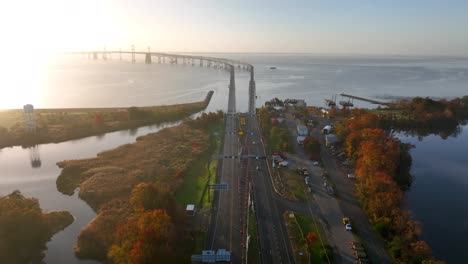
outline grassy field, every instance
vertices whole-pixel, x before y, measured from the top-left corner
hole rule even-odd
[[[96,135],[102,134],[114,131],[137,128],[143,126],[164,122],[180,120],[205,109],[208,104],[207,100],[193,103],[147,107],[111,108],[88,108],[66,109],[35,109],[36,129],[36,133],[26,133],[24,124],[23,110],[0,110],[0,148],[5,147],[19,145],[31,145],[43,143],[54,143]]]
[[[306,240],[305,239],[305,235],[302,231],[298,223],[295,218],[289,218],[289,212],[284,212],[283,218],[286,224],[287,228],[288,235],[290,240],[293,251],[295,262],[299,264],[306,264],[310,263],[309,252]]]
[[[209,151],[203,154],[195,161],[191,164],[184,174],[184,182],[176,194],[176,200],[182,204],[196,204],[198,208],[206,208],[212,205],[207,191],[207,184],[213,183],[215,182],[216,172],[218,161],[217,159],[213,159],[213,155],[217,154],[221,146],[221,138],[224,133],[224,128],[222,123],[218,123],[217,125],[210,128],[207,133],[210,135],[210,144]],[[213,135],[217,131],[218,136]]]
[[[317,234],[317,238],[311,245],[309,242],[308,246],[310,255],[310,263],[315,263],[322,264],[333,263],[333,255],[331,251],[329,253],[327,257],[324,251],[324,246],[329,247],[324,234],[320,226],[314,223],[313,219],[300,214],[296,214],[296,219],[298,224],[301,229],[303,234],[308,234],[309,232],[313,232]]]
[[[255,263],[260,263],[260,257],[259,252],[260,254],[259,242],[257,238],[257,224],[254,212],[253,211],[251,207],[249,210],[249,225],[248,230],[250,238],[249,242],[248,253],[247,251],[248,259],[248,263],[257,264]]]
[[[299,175],[299,174],[292,170],[288,168],[285,168],[280,170],[280,172],[285,180],[286,184],[287,191],[291,193],[296,200],[302,201],[306,201],[307,199],[308,193],[307,188],[304,181],[304,176]]]

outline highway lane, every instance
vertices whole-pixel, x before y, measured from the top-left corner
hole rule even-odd
[[[231,263],[241,263],[242,250],[241,245],[242,237],[241,239],[240,216],[240,204],[238,188],[239,174],[239,159],[225,158],[222,164],[220,183],[228,183],[229,187],[229,191],[219,191],[218,198],[215,208],[215,212],[216,216],[212,225],[214,230],[211,233],[212,238],[211,249],[226,249],[231,251]],[[237,121],[235,115],[231,114],[226,114],[226,132],[224,140],[224,146],[223,151],[224,155],[229,157],[238,155],[239,147],[238,136],[228,132],[237,131]]]
[[[225,133],[223,136],[223,158],[221,171],[221,175],[217,177],[218,183],[227,183],[229,188],[227,191],[219,191],[214,197],[212,208],[212,218],[208,234],[209,247],[214,250],[225,249],[231,252],[231,263],[243,263],[244,249],[243,245],[245,233],[242,225],[245,221],[241,215],[241,207],[245,198],[244,190],[240,185],[242,175],[240,167],[241,163],[238,157],[240,148],[239,139],[237,132],[239,129],[236,111],[235,86],[235,75],[234,68],[230,68],[230,78],[228,104],[227,112],[224,117],[225,119]]]
[[[284,210],[280,210],[277,201],[277,195],[274,193],[271,178],[266,160],[256,159],[250,163],[253,168],[259,167],[259,170],[255,170],[252,180],[255,208],[258,222],[261,253],[262,262],[266,264],[274,263],[294,263],[292,251],[284,222],[282,216]],[[248,131],[254,134],[248,133],[249,154],[253,154],[259,156],[265,156],[265,152],[264,147],[260,144],[261,140],[257,122],[254,117],[249,117],[248,122]]]

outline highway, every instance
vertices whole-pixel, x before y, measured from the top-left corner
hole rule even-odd
[[[253,189],[253,198],[258,222],[260,243],[261,256],[262,262],[266,264],[287,263],[294,263],[292,251],[284,222],[282,216],[284,209],[279,206],[277,194],[274,191],[268,166],[267,160],[261,159],[254,159],[250,164],[253,175],[252,179]],[[262,144],[258,124],[254,117],[250,116],[248,122],[248,129],[247,142],[249,146],[249,153],[258,156],[265,156],[265,150]],[[260,170],[255,170],[257,166]]]
[[[245,232],[244,228],[246,220],[246,216],[243,211],[245,202],[249,194],[245,192],[245,188],[241,183],[246,183],[244,178],[245,174],[241,168],[241,160],[238,158],[240,149],[239,138],[237,133],[239,129],[238,120],[235,103],[235,77],[234,68],[231,67],[230,72],[231,76],[229,88],[228,108],[225,117],[225,132],[223,142],[223,154],[220,173],[217,177],[218,183],[227,183],[229,188],[227,191],[216,191],[214,197],[212,208],[212,217],[210,227],[208,231],[208,245],[211,250],[225,249],[231,252],[231,263],[244,263],[245,253]]]

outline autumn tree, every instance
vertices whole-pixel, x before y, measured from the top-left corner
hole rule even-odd
[[[142,213],[138,219],[129,222],[117,230],[115,243],[109,250],[108,256],[111,261],[116,264],[141,264],[164,263],[172,263],[176,256],[175,245],[176,240],[175,229],[170,217],[162,210],[153,210]]]
[[[309,247],[312,246],[317,239],[317,234],[314,232],[308,232],[307,236],[306,237],[307,242],[309,245]]]

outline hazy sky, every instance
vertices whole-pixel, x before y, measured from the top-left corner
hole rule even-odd
[[[139,49],[146,49],[149,45],[153,51],[212,52],[288,52],[389,54],[468,55],[468,1],[395,0],[391,1],[327,0],[282,1],[276,0],[229,0],[131,0],[57,0],[27,1],[17,0],[3,3],[0,18],[3,45],[8,49],[40,49],[49,51],[95,49],[128,49],[132,43]]]

